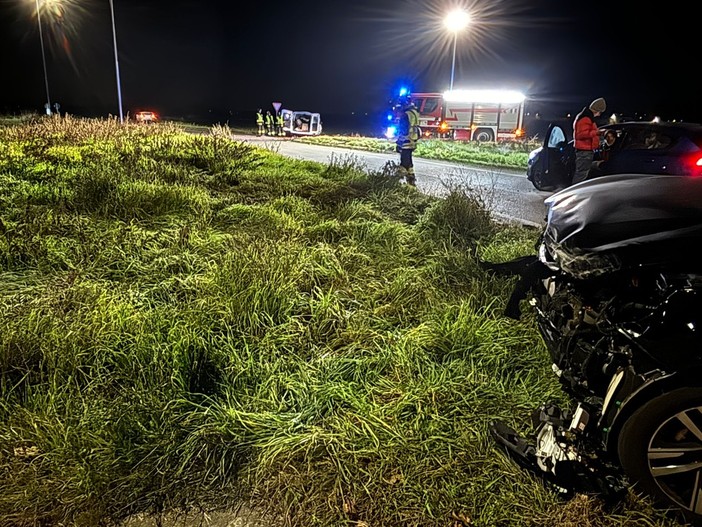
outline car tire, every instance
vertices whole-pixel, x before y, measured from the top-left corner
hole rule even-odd
[[[617,441],[617,449],[621,465],[636,491],[648,494],[663,506],[678,510],[685,520],[695,525],[702,525],[702,387],[688,387],[674,390],[649,400],[636,410],[623,426]]]
[[[542,170],[534,168],[532,178],[532,183],[537,190],[542,191],[548,191],[553,190],[554,186],[548,182]]]
[[[477,129],[473,135],[474,140],[478,142],[494,142],[494,135],[491,129]]]

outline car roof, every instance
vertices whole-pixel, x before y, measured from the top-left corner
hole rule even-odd
[[[628,121],[619,123],[606,125],[599,127],[603,130],[611,129],[620,130],[655,129],[672,136],[689,136],[695,139],[702,139],[702,124],[698,123],[658,121],[650,121],[646,122],[638,121]]]

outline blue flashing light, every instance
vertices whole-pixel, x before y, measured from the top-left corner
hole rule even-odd
[[[397,134],[397,130],[396,126],[389,126],[386,130],[385,134],[386,138],[390,139],[396,136]]]
[[[388,121],[392,121],[393,119],[393,114],[389,113],[387,115],[387,119]]]
[[[399,91],[399,96],[402,97],[408,94],[409,92],[409,91],[406,87],[402,87]]]

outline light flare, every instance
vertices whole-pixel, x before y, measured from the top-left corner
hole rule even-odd
[[[414,79],[429,79],[421,87],[421,91],[442,91],[448,87],[448,74],[451,68],[454,39],[457,39],[456,68],[455,85],[488,86],[492,84],[484,73],[496,64],[507,64],[508,56],[523,51],[519,36],[527,32],[532,34],[545,27],[569,22],[540,14],[541,8],[526,0],[446,0],[428,3],[423,0],[401,0],[393,3],[393,10],[381,7],[367,7],[367,15],[358,21],[365,23],[372,22],[377,26],[378,47],[374,56],[378,59],[394,61],[405,76],[409,70]],[[454,11],[462,11],[469,14],[470,20],[468,27],[455,33],[446,29],[447,14]],[[470,82],[464,80],[464,72],[472,72]]]
[[[76,42],[79,37],[80,27],[88,12],[84,4],[86,0],[39,0],[38,4],[42,23],[48,36],[49,46],[53,54],[62,53],[69,61],[74,70],[78,70],[71,42]]]

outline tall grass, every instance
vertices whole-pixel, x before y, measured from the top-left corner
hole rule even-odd
[[[335,160],[326,165],[291,160],[232,140],[214,128],[208,136],[190,136],[175,126],[121,125],[113,120],[49,118],[0,130],[0,525],[110,525],[139,514],[189,510],[229,510],[243,504],[273,515],[276,525],[319,526],[573,525],[672,524],[636,496],[613,511],[591,497],[564,504],[501,454],[487,435],[489,421],[499,417],[524,430],[527,413],[544,400],[563,400],[530,317],[516,323],[502,315],[511,283],[485,275],[477,264],[478,255],[500,261],[532,251],[536,233],[491,222],[477,195],[455,188],[443,199],[431,198],[397,182],[389,172],[367,173],[351,160]]]

